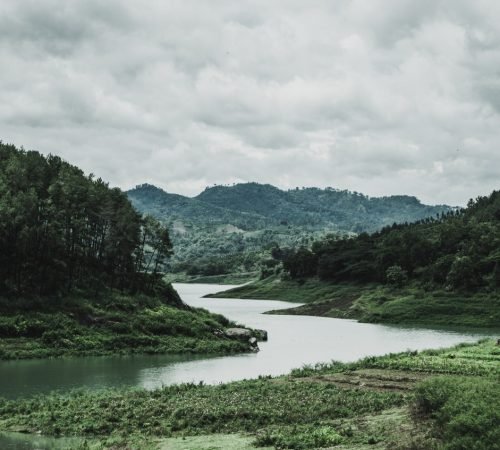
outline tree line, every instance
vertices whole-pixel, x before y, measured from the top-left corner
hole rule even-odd
[[[500,191],[495,191],[490,195],[469,201],[467,208],[448,212],[438,217],[424,219],[414,223],[395,224],[372,234],[362,233],[356,237],[344,238],[329,236],[312,244],[310,248],[302,247],[295,250],[275,248],[272,253],[273,258],[283,263],[283,268],[292,279],[299,279],[316,276],[323,280],[339,282],[370,282],[387,283],[401,286],[409,282],[418,282],[430,288],[461,289],[467,290],[483,288],[500,288]]]
[[[44,156],[34,151],[27,151],[0,142],[0,296],[21,296],[65,294],[75,290],[93,291],[96,295],[100,289],[113,288],[130,291],[154,291],[161,283],[161,272],[165,259],[173,252],[168,230],[152,217],[142,217],[132,206],[126,195],[117,188],[111,188],[100,178],[84,174],[82,170],[53,155]]]

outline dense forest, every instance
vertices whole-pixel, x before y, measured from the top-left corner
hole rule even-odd
[[[40,358],[67,355],[91,355],[143,353],[225,353],[255,350],[255,345],[225,335],[221,330],[234,324],[222,316],[189,307],[184,304],[172,286],[164,281],[164,264],[173,251],[167,228],[151,216],[143,216],[135,210],[125,194],[118,189],[112,189],[102,180],[85,174],[78,168],[53,155],[46,156],[0,143],[0,359]]]
[[[130,291],[154,290],[160,279],[159,274],[166,257],[172,253],[172,247],[167,228],[151,217],[142,217],[132,206],[126,195],[118,189],[111,189],[101,178],[95,179],[93,175],[85,176],[80,169],[51,154],[46,157],[37,152],[20,150],[13,146],[0,143],[0,295],[22,296],[43,295],[62,293],[66,294],[76,289],[97,291],[105,287],[117,288]]]
[[[341,282],[376,282],[392,284],[400,287],[409,282],[417,282],[430,288],[461,289],[495,289],[500,287],[500,191],[495,191],[489,196],[470,201],[467,208],[446,213],[437,218],[430,217],[411,224],[395,224],[371,234],[363,233],[355,237],[340,239],[334,235],[315,242],[309,248],[305,247],[295,250],[273,249],[272,254],[275,260],[282,262],[285,270],[291,278],[298,279],[318,276],[322,280]]]
[[[258,271],[267,264],[269,250],[274,247],[291,248],[306,247],[332,233],[339,237],[351,236],[361,232],[373,231],[394,223],[414,221],[452,211],[448,206],[424,206],[415,197],[401,196],[373,198],[354,192],[331,189],[303,188],[284,191],[273,186],[254,183],[245,183],[232,186],[211,186],[194,198],[168,193],[154,186],[146,184],[138,186],[127,193],[134,206],[141,212],[153,215],[168,226],[176,251],[168,266],[170,272],[192,275],[212,275]]]

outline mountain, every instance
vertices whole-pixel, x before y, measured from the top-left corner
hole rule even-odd
[[[301,302],[302,306],[281,313],[358,319],[367,322],[379,322],[441,326],[497,327],[500,322],[500,191],[495,191],[490,195],[469,201],[467,208],[450,212],[437,218],[427,218],[413,223],[388,226],[372,234],[364,233],[348,239],[339,239],[328,236],[313,243],[309,246],[287,251],[276,249],[271,253],[275,263],[266,265],[274,270],[263,270],[261,280],[212,296],[217,297],[275,299]]]
[[[261,215],[276,223],[286,222],[295,225],[309,227],[326,227],[346,231],[374,231],[392,223],[410,222],[449,211],[450,207],[444,205],[434,206],[423,205],[419,200],[414,197],[401,195],[388,197],[372,198],[362,194],[345,190],[310,188],[306,188],[284,191],[270,185],[263,185],[256,183],[247,183],[231,186],[217,186],[208,188],[194,199],[232,210]]]
[[[130,199],[138,210],[149,213],[163,220],[172,221],[176,219],[185,220],[202,225],[213,223],[228,223],[246,229],[258,229],[266,226],[291,225],[309,228],[326,228],[335,230],[361,232],[365,231],[370,232],[395,223],[411,222],[451,211],[451,207],[444,205],[431,206],[422,204],[416,197],[402,195],[374,198],[358,193],[344,190],[308,188],[283,191],[269,184],[245,183],[231,186],[216,186],[208,188],[194,198],[168,193],[150,184],[143,184],[127,192]]]
[[[144,184],[126,192],[132,203],[141,213],[150,214],[169,225],[176,250],[170,269],[176,271],[197,271],[200,267],[209,265],[211,269],[201,270],[200,274],[213,274],[237,271],[257,270],[263,257],[263,250],[275,246],[296,247],[305,245],[329,233],[349,234],[375,231],[392,224],[410,222],[452,211],[452,207],[444,205],[432,206],[422,204],[416,197],[402,195],[376,198],[345,190],[310,188],[282,190],[268,184],[244,183],[231,186],[215,186],[206,188],[203,192],[192,198],[166,192],[150,184]]]
[[[150,184],[143,184],[127,192],[128,197],[137,210],[151,215],[167,222],[172,222],[175,220],[187,221],[198,226],[203,225],[227,223],[231,223],[235,226],[245,226],[249,223],[252,228],[263,227],[268,224],[265,217],[259,215],[231,209],[226,207],[221,207],[214,203],[196,198],[191,198],[176,194],[168,193]]]

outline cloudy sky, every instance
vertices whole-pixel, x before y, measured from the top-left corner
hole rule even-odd
[[[148,181],[173,192],[194,195],[208,185],[248,181],[266,182],[282,187],[328,186],[359,191],[370,195],[413,194],[428,203],[459,204],[500,187],[500,2],[496,0],[347,0],[229,1],[218,0],[0,0],[0,140],[60,156],[124,189]]]

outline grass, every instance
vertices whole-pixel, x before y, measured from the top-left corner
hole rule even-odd
[[[205,297],[222,298],[263,299],[278,300],[283,300],[300,303],[310,302],[314,300],[323,300],[330,299],[332,295],[332,285],[329,283],[325,283],[317,280],[309,279],[303,283],[299,283],[295,281],[287,281],[283,280],[278,276],[274,275],[264,280],[259,280],[247,285],[238,287],[214,294],[210,294]]]
[[[367,357],[352,363],[341,363],[333,362],[329,364],[321,364],[314,366],[306,366],[292,371],[291,376],[297,378],[345,373],[351,373],[357,370],[375,369],[384,371],[402,371],[411,374],[430,374],[463,375],[491,377],[500,377],[500,348],[491,338],[475,344],[461,344],[447,349],[415,351],[405,352],[374,357]]]
[[[255,439],[251,436],[236,434],[212,434],[214,435],[191,436],[180,438],[168,438],[160,441],[159,446],[159,450],[225,450],[229,449],[234,450],[273,450],[275,447],[255,447],[254,445]]]
[[[376,284],[361,285],[344,283],[338,284],[323,282],[316,279],[308,279],[303,282],[279,279],[276,275],[250,284],[219,293],[209,295],[209,297],[266,299],[305,303],[295,308],[270,312],[276,314],[307,315],[356,319],[363,322],[442,326],[458,326],[480,328],[498,328],[500,321],[500,295],[496,293],[477,293],[473,294],[442,291],[427,291],[414,286],[398,289]]]
[[[402,353],[370,358],[347,364],[334,363],[295,370],[290,375],[275,378],[267,377],[214,386],[187,384],[166,387],[153,391],[122,389],[102,391],[77,391],[67,394],[53,394],[12,401],[0,400],[0,430],[40,431],[44,434],[62,436],[80,436],[99,441],[111,448],[109,441],[117,442],[129,449],[151,447],[167,449],[186,449],[249,448],[250,444],[260,447],[301,449],[324,448],[374,449],[391,448],[400,450],[441,448],[452,450],[467,448],[494,449],[498,431],[495,422],[498,418],[500,363],[500,349],[492,339],[475,344],[463,344],[449,349]],[[470,443],[476,438],[477,447],[463,446]]]
[[[234,325],[222,316],[210,313],[205,310],[191,308],[181,304],[170,305],[164,298],[137,295],[132,296],[113,291],[102,295],[100,299],[89,299],[83,295],[60,299],[45,299],[41,305],[34,301],[18,302],[16,308],[9,307],[8,302],[0,303],[0,359],[17,359],[71,356],[143,353],[151,354],[166,353],[198,353],[223,354],[249,351],[248,343],[225,337],[221,330]]]
[[[233,285],[242,284],[255,281],[259,278],[259,272],[248,272],[246,273],[234,273],[217,275],[207,276],[190,276],[182,273],[180,274],[168,274],[168,281],[175,283],[209,284]]]

